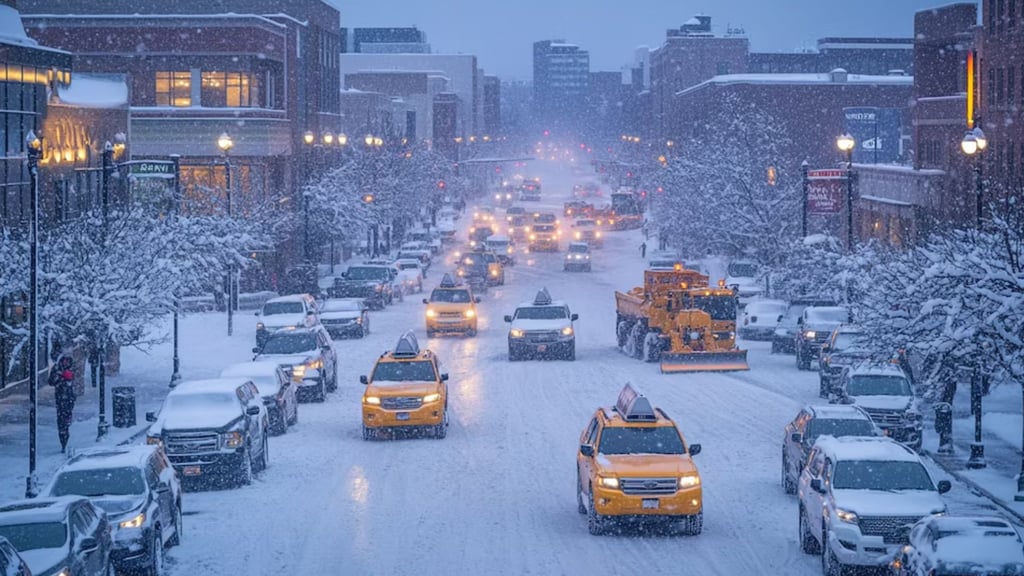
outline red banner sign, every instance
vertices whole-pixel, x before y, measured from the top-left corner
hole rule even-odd
[[[848,173],[846,170],[828,169],[830,170],[814,170],[808,171],[807,200],[807,212],[811,214],[835,214],[842,211]]]

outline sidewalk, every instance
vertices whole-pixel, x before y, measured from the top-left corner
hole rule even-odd
[[[1018,387],[1006,385],[994,389],[983,401],[983,416],[982,439],[985,446],[986,468],[977,470],[967,469],[966,463],[970,455],[970,446],[974,439],[974,419],[969,410],[969,388],[961,386],[954,401],[954,418],[953,427],[954,453],[950,455],[937,453],[939,441],[934,426],[934,413],[926,414],[924,441],[924,450],[928,456],[947,472],[993,502],[1008,514],[1015,516],[1018,522],[1024,523],[1024,502],[1014,502],[1014,496],[1017,491],[1017,479],[1021,466],[1021,391]]]
[[[153,330],[156,336],[168,335],[168,340],[145,352],[130,348],[122,350],[120,375],[107,377],[106,420],[112,424],[111,389],[117,386],[132,386],[136,388],[136,426],[124,429],[110,427],[107,436],[97,442],[98,405],[99,391],[87,380],[84,394],[76,401],[69,450],[128,442],[146,431],[145,412],[158,410],[168,391],[172,367],[171,317]],[[234,317],[234,336],[226,336],[226,313],[206,312],[182,316],[180,323],[180,347],[181,373],[184,380],[215,377],[229,364],[252,360],[251,348],[255,341],[255,319],[251,313],[239,312]],[[0,398],[0,502],[23,498],[28,467],[28,388]],[[37,476],[41,486],[45,486],[52,474],[66,458],[60,451],[56,427],[56,413],[52,389],[44,384],[38,395],[37,454]]]

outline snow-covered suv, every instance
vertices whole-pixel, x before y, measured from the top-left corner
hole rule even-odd
[[[871,355],[864,342],[865,336],[859,326],[849,324],[843,324],[836,328],[829,337],[822,345],[819,352],[819,397],[828,398],[833,389],[838,382],[844,370],[851,368],[869,359]]]
[[[511,325],[508,336],[508,352],[510,362],[528,357],[545,356],[551,355],[571,361],[575,360],[575,335],[573,323],[578,319],[578,315],[570,312],[568,305],[561,301],[553,301],[546,288],[538,292],[533,302],[520,304],[513,315],[505,315],[504,320]]]
[[[266,302],[261,310],[254,313],[260,319],[257,323],[257,344],[262,345],[270,334],[281,328],[290,327],[310,327],[319,323],[317,302],[310,294],[295,294],[271,299]]]
[[[910,527],[923,517],[947,512],[941,495],[951,488],[949,480],[940,481],[937,487],[918,455],[904,445],[887,438],[822,436],[815,443],[799,481],[799,539],[802,551],[809,554],[822,554],[823,573],[829,575],[843,573],[846,566],[886,567],[907,541]]]
[[[902,370],[894,365],[863,365],[844,371],[835,387],[835,401],[860,406],[869,414],[877,426],[889,436],[898,441],[903,442],[915,450],[919,450],[922,443],[923,418],[910,381]]]

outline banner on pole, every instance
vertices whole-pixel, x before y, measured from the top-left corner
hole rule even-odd
[[[808,170],[807,175],[808,180],[807,187],[807,213],[812,214],[837,214],[843,210],[843,201],[849,175],[847,170],[830,169],[826,170]]]

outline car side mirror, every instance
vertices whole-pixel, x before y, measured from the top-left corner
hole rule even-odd
[[[803,438],[802,434],[798,433],[792,433],[791,436],[791,441],[794,443],[798,444],[802,443],[803,439]]]
[[[820,478],[815,478],[810,480],[810,488],[818,493],[824,493],[823,485]]]
[[[260,414],[260,407],[258,406],[251,406],[246,409],[246,414],[250,416],[256,416]]]
[[[702,450],[702,446],[699,444],[691,444],[688,450],[688,455],[693,456],[700,454]]]
[[[96,538],[89,537],[85,537],[78,542],[78,551],[83,554],[91,553],[97,550],[99,546],[98,542]]]
[[[509,323],[513,322],[512,321],[512,316],[510,315],[505,315],[504,318],[504,322]]]
[[[586,457],[590,458],[594,456],[594,447],[588,444],[584,444],[580,446],[580,454]]]
[[[260,348],[258,346],[252,348],[252,353],[257,354],[260,352]]]
[[[359,379],[360,383],[364,385],[368,385],[368,379],[366,375],[361,375]]]
[[[570,317],[570,320],[575,322],[576,321],[579,319],[579,315],[577,313],[573,313]]]
[[[937,489],[940,494],[944,494],[950,491],[952,487],[950,480],[942,480],[938,482]]]
[[[441,376],[441,381],[448,381],[449,379],[449,374],[447,373],[442,373]]]
[[[799,325],[802,325],[804,322],[802,317],[798,317],[796,322],[798,326]]]
[[[257,310],[254,314],[254,316],[258,317],[260,316],[260,312],[258,311]]]
[[[151,423],[156,422],[157,419],[156,414],[154,411],[150,411],[146,412],[145,417],[146,421]]]
[[[429,300],[426,298],[425,298],[422,300],[423,304],[429,304]]]
[[[482,302],[481,298],[479,297],[474,297],[474,302],[478,304]]]

